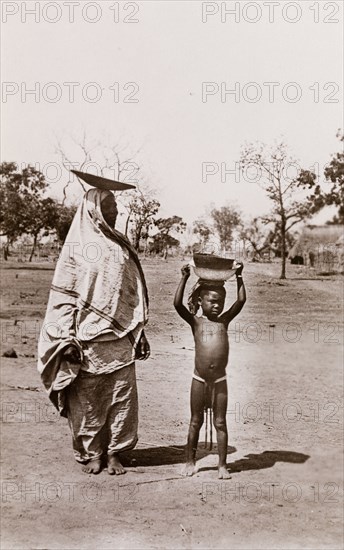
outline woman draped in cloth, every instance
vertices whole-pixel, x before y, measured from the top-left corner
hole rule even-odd
[[[136,252],[126,238],[115,229],[117,210],[114,194],[108,190],[96,188],[86,193],[72,223],[56,267],[38,348],[38,369],[51,400],[62,416],[67,416],[72,435],[75,460],[83,464],[83,472],[97,474],[101,471],[103,457],[107,454],[107,467],[109,474],[121,474],[125,472],[119,459],[119,453],[134,447],[137,441],[138,407],[134,359],[146,359],[149,355],[149,346],[143,330],[148,314],[148,297],[143,273]]]

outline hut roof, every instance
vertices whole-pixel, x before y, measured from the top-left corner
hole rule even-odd
[[[344,231],[341,236],[338,239],[335,244],[338,245],[344,246]]]
[[[290,251],[289,256],[292,258],[298,255],[301,255],[306,252],[317,251],[321,248],[323,248],[327,245],[332,245],[340,247],[344,241],[344,225],[323,225],[319,226],[307,225],[302,231],[297,241]]]

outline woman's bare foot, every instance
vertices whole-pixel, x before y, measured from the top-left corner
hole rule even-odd
[[[197,471],[197,470],[195,462],[187,462],[184,466],[181,472],[181,475],[186,476],[190,476],[194,475]]]
[[[82,466],[82,471],[88,474],[98,474],[101,470],[101,459],[94,459],[96,460],[92,460],[86,464]]]
[[[118,457],[118,455],[114,454],[110,455],[108,455],[108,473],[111,475],[119,475],[124,474],[127,472],[126,471],[123,467]]]
[[[227,466],[219,466],[218,469],[218,478],[221,479],[231,479],[231,477],[226,467]]]

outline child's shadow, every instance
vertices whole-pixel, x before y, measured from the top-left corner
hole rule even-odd
[[[141,449],[137,449],[121,454],[123,465],[126,466],[130,465],[143,466],[154,466],[167,465],[180,464],[185,462],[185,445],[177,445],[173,446],[152,447]],[[197,460],[201,459],[210,454],[217,454],[217,450],[210,451],[201,443],[197,450]],[[236,448],[229,446],[228,449],[228,454],[236,452]]]
[[[245,457],[227,465],[228,469],[231,473],[238,473],[243,471],[264,469],[274,466],[276,462],[283,462],[303,464],[310,456],[305,454],[291,451],[282,451],[265,451],[259,454],[247,454]],[[199,471],[216,470],[214,467],[204,467],[199,469]]]

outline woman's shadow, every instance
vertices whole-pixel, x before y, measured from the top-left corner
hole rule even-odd
[[[180,464],[185,462],[185,445],[174,445],[176,446],[146,447],[148,448],[136,449],[123,453],[123,464],[128,465],[145,466],[143,467]],[[309,458],[309,455],[292,451],[282,450],[267,451],[257,454],[250,453],[244,457],[233,462],[228,461],[228,468],[231,473],[238,473],[242,471],[270,468],[278,462],[282,462],[300,464],[304,463]],[[210,451],[200,444],[197,453],[197,461],[209,455],[218,455],[216,450]],[[211,467],[205,466],[199,468],[198,471],[216,470],[216,467]],[[237,448],[229,446],[228,449],[228,454],[232,454],[236,452]]]

